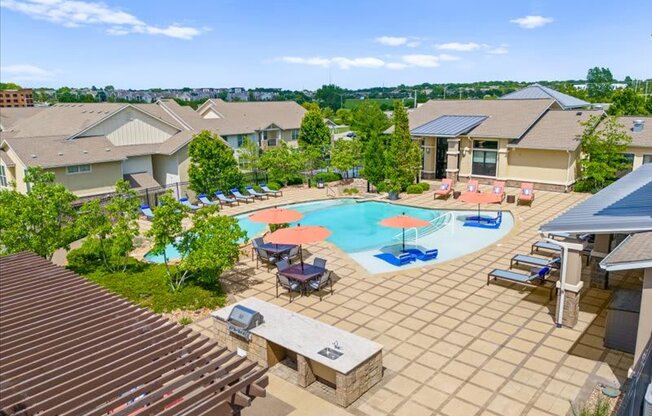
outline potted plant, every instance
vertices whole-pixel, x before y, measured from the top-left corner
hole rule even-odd
[[[387,179],[385,182],[389,200],[398,200],[401,189],[401,185],[399,181],[394,179]]]

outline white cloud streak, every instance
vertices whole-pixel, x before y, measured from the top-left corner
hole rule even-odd
[[[516,18],[509,21],[516,24],[522,28],[528,29],[532,29],[540,27],[553,22],[554,20],[553,18],[540,16],[536,15],[528,15],[528,16]]]
[[[441,62],[458,61],[459,57],[447,54],[434,55],[420,54],[408,54],[400,56],[398,61],[388,62],[375,57],[360,57],[356,58],[336,57],[331,58],[286,56],[276,59],[280,61],[291,64],[297,64],[326,67],[325,68],[334,66],[346,70],[353,68],[385,68],[393,70],[400,70],[413,67],[428,68],[434,68],[440,66]]]
[[[0,78],[4,81],[44,81],[52,79],[54,75],[54,73],[34,65],[28,64],[15,64],[0,67]]]
[[[78,0],[1,0],[0,7],[21,13],[38,20],[43,20],[71,28],[86,26],[92,26],[105,27],[108,34],[115,35],[125,35],[133,33],[164,36],[179,39],[189,40],[202,33],[205,29],[173,24],[163,27],[154,26],[146,23],[132,14],[110,7],[103,3]]]
[[[434,46],[440,50],[445,50],[463,52],[467,52],[474,51],[480,49],[483,45],[473,42],[462,43],[460,42],[450,42],[448,43],[438,44]]]
[[[374,39],[374,41],[383,45],[395,47],[400,46],[405,46],[411,48],[417,47],[421,45],[421,40],[416,37],[408,37],[386,36],[382,36]]]

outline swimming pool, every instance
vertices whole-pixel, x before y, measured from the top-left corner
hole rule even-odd
[[[416,230],[406,230],[406,243],[424,249],[437,248],[439,252],[438,259],[426,262],[417,261],[401,268],[420,267],[453,259],[489,246],[507,234],[513,226],[513,216],[507,212],[503,214],[503,222],[498,230],[463,227],[463,221],[467,216],[476,214],[475,210],[463,211],[451,211],[412,207],[390,203],[349,199],[337,199],[295,204],[283,206],[304,213],[304,218],[299,222],[303,225],[321,225],[333,232],[327,241],[335,245],[372,273],[391,271],[397,268],[373,256],[380,252],[400,252],[401,230],[378,225],[382,219],[402,214],[402,213],[431,222],[431,226]],[[250,240],[268,230],[267,224],[256,223],[249,220],[247,213],[236,217]],[[179,258],[179,254],[174,246],[169,246],[166,254],[171,259]],[[164,257],[147,254],[144,259],[154,262],[162,262]]]

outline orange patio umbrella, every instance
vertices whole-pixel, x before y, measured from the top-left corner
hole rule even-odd
[[[270,224],[283,224],[295,222],[303,218],[303,214],[297,211],[293,210],[275,207],[270,209],[259,211],[249,215],[249,219],[254,222]]]
[[[402,245],[402,249],[405,250],[405,228],[419,228],[431,225],[429,221],[423,220],[419,218],[408,216],[404,213],[401,215],[392,217],[382,220],[379,224],[383,226],[395,228],[402,228],[403,234]]]
[[[331,231],[322,226],[302,226],[299,224],[295,227],[285,228],[277,230],[267,236],[267,240],[271,243],[280,244],[292,244],[302,246],[300,245],[323,241],[331,235]],[[302,250],[300,246],[300,251],[301,265],[303,270],[303,263]]]
[[[463,192],[457,200],[468,203],[473,203],[478,204],[478,219],[480,216],[480,204],[498,203],[501,202],[501,196],[497,194],[491,193],[465,192]]]

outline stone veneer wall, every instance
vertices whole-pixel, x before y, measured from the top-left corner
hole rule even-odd
[[[578,320],[580,299],[580,293],[576,293],[566,289],[565,294],[563,310],[562,324],[567,327],[573,328],[577,324]]]
[[[249,341],[232,334],[228,330],[228,323],[213,318],[213,326],[218,344],[223,346],[231,351],[235,351],[239,348],[247,352],[247,357],[251,360],[256,362],[260,365],[265,367],[276,364],[274,363],[268,363],[267,344],[268,344],[266,340],[258,336],[252,334],[252,339]]]
[[[381,380],[382,376],[382,351],[379,352],[368,359],[355,369],[347,374],[336,373],[336,398],[337,404],[344,407],[348,406],[356,400],[363,394]]]

